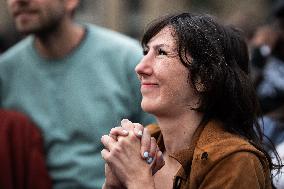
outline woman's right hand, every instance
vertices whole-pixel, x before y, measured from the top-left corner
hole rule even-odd
[[[157,145],[155,138],[151,137],[149,132],[148,132],[147,128],[145,128],[140,124],[138,123],[128,124],[129,120],[125,119],[124,118],[121,122],[121,126],[117,127],[111,129],[109,136],[113,138],[113,139],[117,141],[118,137],[123,137],[128,136],[129,132],[129,131],[133,131],[136,136],[136,137],[141,139],[141,157],[149,164],[151,164],[152,172],[153,175],[164,166],[165,163],[163,157],[162,153]]]
[[[129,132],[129,131],[133,131],[136,136],[136,137],[141,139],[141,155],[144,160],[149,164],[151,164],[152,174],[154,175],[157,171],[163,167],[165,163],[163,158],[162,153],[159,149],[154,138],[150,136],[149,132],[145,129],[144,128],[141,124],[137,123],[132,124],[128,124],[128,120],[122,120],[121,122],[121,126],[111,129],[109,136],[114,140],[117,141],[119,137],[124,137],[128,136]],[[125,188],[121,183],[116,176],[111,170],[107,163],[105,165],[105,172],[106,180],[104,184],[103,189],[121,189]]]

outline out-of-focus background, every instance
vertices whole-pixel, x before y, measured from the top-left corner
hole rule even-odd
[[[245,30],[247,35],[251,36],[256,26],[268,21],[270,8],[274,0],[81,0],[81,4],[75,18],[80,21],[94,23],[129,35],[139,40],[148,22],[159,16],[173,12],[182,11],[207,12],[216,16],[224,22],[234,24]],[[5,50],[21,38],[21,37],[15,30],[8,13],[5,0],[0,0],[0,43],[2,51]]]

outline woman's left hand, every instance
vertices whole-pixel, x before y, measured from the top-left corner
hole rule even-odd
[[[135,186],[138,189],[140,184],[143,188],[145,185],[154,187],[154,183],[152,175],[151,165],[145,162],[142,158],[140,154],[141,142],[139,138],[137,138],[133,131],[129,131],[128,136],[124,137],[118,137],[117,141],[110,136],[104,135],[101,140],[105,148],[102,152],[102,156],[109,166],[114,174],[124,186],[124,187],[131,188],[131,186]],[[130,120],[129,123],[127,124],[131,124]]]

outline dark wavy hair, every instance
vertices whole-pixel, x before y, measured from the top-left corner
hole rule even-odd
[[[263,133],[258,120],[261,115],[258,100],[252,83],[250,77],[248,48],[245,40],[242,36],[240,31],[230,26],[224,26],[220,24],[212,17],[208,15],[187,13],[169,15],[158,19],[151,23],[145,33],[142,39],[142,46],[145,47],[150,40],[165,27],[172,27],[177,44],[178,52],[181,62],[189,71],[189,80],[200,97],[200,103],[199,107],[194,109],[205,114],[200,124],[206,124],[209,120],[216,119],[221,121],[227,131],[234,133],[244,138],[265,154],[269,162],[271,170],[280,168],[277,164],[273,164],[270,155],[264,150],[263,141]],[[274,147],[273,150],[276,155],[279,165],[282,163]],[[198,89],[201,83],[202,90]]]

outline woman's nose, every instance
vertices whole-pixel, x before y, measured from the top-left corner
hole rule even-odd
[[[151,55],[148,54],[146,55],[141,59],[140,63],[136,66],[135,70],[138,75],[150,75],[152,74],[152,70],[153,58],[152,60]]]

